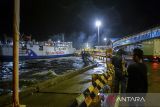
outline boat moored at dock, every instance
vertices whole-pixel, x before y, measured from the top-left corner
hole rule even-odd
[[[25,41],[21,41],[19,44],[19,59],[21,60],[38,59],[47,58],[51,58],[64,57],[73,55],[75,51],[75,48],[72,47],[72,42],[54,42],[50,43],[46,42],[31,42],[31,41],[26,43]],[[0,46],[0,59],[4,61],[9,61],[13,60],[13,47],[12,43],[4,44],[1,43]]]

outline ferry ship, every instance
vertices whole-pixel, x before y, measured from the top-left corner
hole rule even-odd
[[[58,42],[48,43],[42,42],[40,43],[36,42],[38,43],[29,42],[25,43],[24,41],[22,42],[20,42],[19,47],[19,59],[21,60],[38,59],[47,58],[51,58],[64,57],[73,55],[75,51],[75,48],[72,47],[72,42]],[[9,43],[11,44],[4,44],[0,43],[0,60],[5,61],[12,61],[13,59],[13,44]]]

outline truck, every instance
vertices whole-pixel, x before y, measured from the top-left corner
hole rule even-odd
[[[142,47],[141,47],[144,53],[144,58],[146,58],[150,61],[159,61],[160,63],[160,38],[156,38],[154,39],[153,39],[145,41],[142,42]]]

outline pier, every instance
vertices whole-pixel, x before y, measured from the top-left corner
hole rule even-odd
[[[0,25],[1,25],[0,38],[0,107],[122,107],[134,106],[155,107],[160,107],[159,101],[160,97],[160,28],[159,13],[155,10],[160,10],[157,3],[152,1],[148,2],[130,1],[132,2],[122,1],[113,1],[81,0],[77,1],[71,0],[70,1],[62,0],[58,1],[54,0],[47,1],[19,0],[8,1],[4,0],[0,2],[2,13]],[[93,22],[95,22],[95,26],[93,26]]]

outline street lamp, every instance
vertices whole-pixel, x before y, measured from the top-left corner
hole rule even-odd
[[[87,41],[86,46],[86,48],[89,48],[89,43]]]
[[[96,21],[96,25],[98,32],[97,36],[98,34],[98,46],[99,44],[99,28],[101,25],[101,21],[99,20]]]
[[[106,37],[104,38],[105,44],[106,46],[106,42],[107,38]]]

